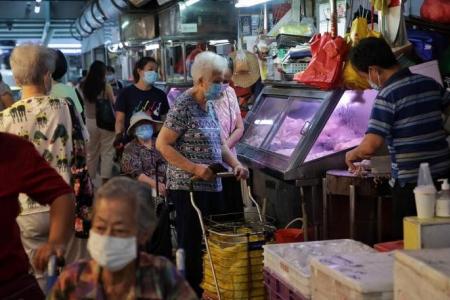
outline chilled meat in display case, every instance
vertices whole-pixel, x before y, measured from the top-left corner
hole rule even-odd
[[[284,180],[291,180],[321,177],[327,170],[337,168],[345,168],[344,157],[347,150],[358,145],[366,131],[371,111],[377,92],[372,90],[360,91],[341,90],[327,91],[321,91],[298,86],[266,86],[245,120],[245,133],[237,147],[239,158],[250,166],[261,170]]]

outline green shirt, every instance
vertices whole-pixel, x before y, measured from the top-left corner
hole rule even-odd
[[[83,108],[74,87],[61,83],[53,83],[51,92],[50,93],[51,96],[59,98],[69,98],[74,102],[75,106],[75,107],[80,114],[83,112]]]

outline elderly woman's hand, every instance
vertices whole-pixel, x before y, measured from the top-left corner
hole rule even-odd
[[[217,177],[216,176],[212,170],[207,165],[201,164],[196,164],[194,170],[194,178],[196,179],[200,179],[206,181],[211,181],[215,179]]]
[[[46,243],[39,248],[37,249],[36,254],[33,261],[35,267],[38,271],[42,272],[46,270],[47,266],[50,256],[55,255],[58,257],[63,257],[65,252],[63,246],[58,246],[51,243]]]
[[[236,166],[233,171],[234,173],[234,174],[238,180],[245,180],[249,177],[249,173],[248,169],[239,164],[239,165]]]

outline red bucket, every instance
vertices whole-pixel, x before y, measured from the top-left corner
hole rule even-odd
[[[293,228],[287,228],[283,229],[279,229],[275,231],[275,239],[276,243],[288,243],[303,242],[304,238],[303,229]]]

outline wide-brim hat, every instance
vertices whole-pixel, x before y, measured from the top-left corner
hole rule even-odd
[[[132,116],[130,120],[130,124],[128,128],[127,133],[128,135],[132,135],[134,129],[137,124],[143,122],[143,121],[147,121],[153,123],[162,124],[163,122],[159,120],[156,120],[146,113],[144,112],[137,112]]]
[[[239,86],[237,87],[247,88],[251,86],[257,82],[260,77],[260,70],[257,56],[249,51],[244,51],[246,60],[248,67],[248,72],[239,72],[236,69],[236,57],[237,53],[236,51],[230,54],[230,58],[232,59],[234,67],[234,73],[232,77],[232,82],[233,80],[234,85]]]

